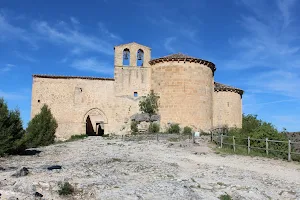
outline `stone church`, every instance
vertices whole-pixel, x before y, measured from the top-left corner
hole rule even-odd
[[[216,70],[215,63],[179,53],[153,59],[151,57],[151,48],[133,42],[114,47],[114,78],[108,78],[76,76],[42,75],[33,75],[31,113],[31,118],[40,112],[40,108],[45,104],[49,106],[58,123],[56,135],[61,139],[67,139],[72,135],[85,133],[90,134],[120,134],[125,125],[129,123],[131,116],[140,112],[138,104],[141,98],[147,95],[152,89],[159,97],[159,110],[161,130],[165,129],[170,123],[179,123],[181,127],[190,126],[195,131],[208,131],[213,128],[226,125],[230,127],[242,127],[242,100],[243,90],[222,84],[214,81],[214,74]]]

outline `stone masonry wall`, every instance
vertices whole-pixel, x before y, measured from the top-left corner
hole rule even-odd
[[[212,128],[213,108],[213,77],[212,70],[208,67],[202,64],[190,62],[178,61],[171,61],[152,65],[152,80],[151,89],[160,96],[159,103],[159,113],[161,116],[161,124],[166,126],[169,123],[178,123],[182,126],[188,126],[192,127],[196,130],[202,130],[207,131]]]
[[[119,45],[114,48],[115,52],[114,63],[115,61],[115,74],[114,72],[115,80],[115,96],[126,96],[130,97],[134,95],[134,92],[136,92],[138,96],[144,96],[149,93],[150,83],[150,67],[149,62],[151,58],[151,48],[135,43],[128,43],[130,44]],[[123,53],[124,49],[129,49],[130,53],[130,62],[129,66],[123,66]],[[137,54],[138,50],[143,50],[143,66],[137,66]]]
[[[213,117],[214,115],[213,122],[213,126],[216,127],[220,127],[226,125],[229,127],[236,127],[241,128],[242,126],[242,99],[240,94],[233,92],[224,91],[220,91],[218,92],[214,92],[214,105],[213,110],[214,108]]]
[[[32,94],[31,117],[35,116],[40,110],[43,104],[47,104],[51,109],[51,111],[58,122],[58,128],[56,134],[59,139],[67,139],[72,135],[85,133],[85,121],[88,114],[100,114],[104,122],[104,129],[105,133],[118,132],[124,123],[124,119],[129,117],[138,111],[137,103],[140,98],[115,97],[114,92],[114,80],[103,80],[73,79],[68,79],[64,78],[60,79],[44,78],[34,77],[33,80]]]

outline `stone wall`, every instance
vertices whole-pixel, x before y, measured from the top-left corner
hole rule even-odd
[[[149,67],[145,67],[127,66],[121,67],[115,66],[115,95],[118,96],[125,96],[134,97],[134,93],[136,93],[137,97],[141,96],[145,96],[149,93],[150,80],[149,75],[150,77],[150,69]]]
[[[213,110],[214,108],[213,117],[214,115],[213,122],[213,126],[216,127],[220,127],[226,125],[229,127],[238,127],[238,128],[242,127],[242,99],[240,94],[234,92],[224,91],[220,91],[218,92],[214,92],[214,104]]]
[[[161,122],[162,126],[166,126],[169,123],[178,123],[182,126],[188,126],[192,127],[196,130],[202,130],[207,131],[212,127],[213,109],[213,74],[210,68],[202,64],[190,62],[178,61],[170,61],[168,62],[162,62],[152,65],[152,76],[151,89],[160,96],[159,103],[159,113],[161,116]]]
[[[105,133],[118,132],[121,128],[125,120],[138,111],[138,104],[139,98],[119,97],[115,97],[114,90],[114,80],[95,80],[76,78],[48,78],[34,77],[33,79],[31,111],[31,118],[39,112],[41,107],[46,104],[50,107],[53,114],[58,122],[58,128],[56,133],[57,137],[66,139],[75,134],[84,134],[85,132],[86,117],[89,115],[96,115],[100,121],[105,122],[103,123]]]

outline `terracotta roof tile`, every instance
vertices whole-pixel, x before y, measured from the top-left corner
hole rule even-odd
[[[214,83],[214,91],[226,91],[235,92],[241,95],[243,95],[244,91],[238,88],[237,88],[223,84],[215,82]]]
[[[153,59],[149,62],[152,66],[153,65],[156,63],[162,62],[175,61],[181,61],[194,62],[206,65],[207,66],[214,72],[216,69],[214,62],[213,64],[212,62],[197,58],[181,53],[175,53],[177,54],[172,54],[162,57],[154,59]]]
[[[43,75],[35,74],[31,76],[39,78],[45,78],[60,79],[82,79],[97,80],[101,80],[114,81],[114,79],[112,78],[106,78],[96,77],[80,76],[72,76],[56,75]]]

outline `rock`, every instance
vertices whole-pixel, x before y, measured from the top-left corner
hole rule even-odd
[[[34,196],[37,197],[43,197],[43,195],[41,193],[37,192],[35,192]]]
[[[48,190],[50,186],[50,184],[46,182],[39,182],[38,185],[42,188]]]
[[[20,200],[16,197],[9,197],[8,200]]]
[[[152,122],[156,121],[160,121],[160,115],[152,115],[150,118],[151,123]]]
[[[63,168],[59,165],[54,165],[46,168],[49,170],[59,169]]]
[[[146,121],[144,122],[149,122],[150,121],[150,117],[149,114],[145,113],[139,113],[141,114],[136,114],[131,117],[132,120],[139,122]]]
[[[29,170],[25,167],[22,168],[14,174],[11,176],[18,177],[25,176],[29,174]]]
[[[150,123],[148,122],[142,121],[144,122],[140,122],[137,126],[138,130],[139,133],[143,133],[147,131],[148,131],[148,130]]]
[[[0,171],[5,171],[6,169],[2,167],[0,167]]]

